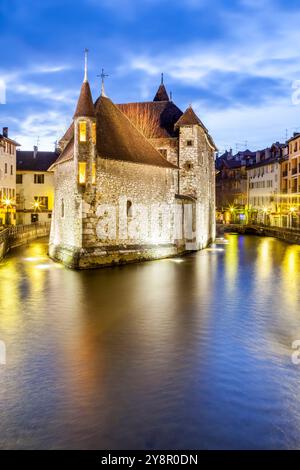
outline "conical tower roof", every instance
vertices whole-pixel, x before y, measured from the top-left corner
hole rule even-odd
[[[169,97],[165,87],[163,83],[161,83],[159,87],[153,100],[154,101],[169,101]]]
[[[95,112],[89,83],[86,79],[82,84],[78,101],[74,116],[73,115],[74,118],[79,117],[95,117]]]

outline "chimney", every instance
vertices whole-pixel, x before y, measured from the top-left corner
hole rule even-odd
[[[266,148],[265,151],[265,158],[266,160],[270,158],[271,156],[271,150],[270,148]]]
[[[262,152],[258,151],[256,153],[256,163],[260,163],[261,157],[261,153]]]
[[[33,148],[33,157],[36,158],[37,156],[38,151],[38,147],[35,145]]]
[[[3,137],[6,137],[7,139],[8,135],[8,127],[3,127]]]

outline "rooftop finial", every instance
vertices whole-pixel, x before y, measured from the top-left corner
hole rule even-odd
[[[106,96],[104,86],[104,82],[105,78],[109,76],[108,74],[105,74],[103,67],[100,75],[97,75],[97,77],[101,77],[101,96],[107,97]]]
[[[87,72],[88,64],[88,50],[86,47],[84,51],[85,53],[85,58],[84,75],[84,82],[87,82],[88,80]]]
[[[164,75],[165,74],[161,73],[161,85],[163,85],[164,81]]]

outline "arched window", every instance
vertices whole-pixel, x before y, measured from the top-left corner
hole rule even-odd
[[[64,203],[64,199],[62,199],[61,202],[61,218],[64,218],[65,210]]]
[[[127,202],[127,215],[128,219],[130,217],[132,217],[132,203],[129,199]]]

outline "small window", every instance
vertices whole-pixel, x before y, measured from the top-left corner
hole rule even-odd
[[[64,199],[62,199],[61,202],[61,218],[64,218],[65,210],[64,203]]]
[[[86,142],[87,138],[87,128],[86,121],[80,121],[79,124],[79,141],[82,142]]]
[[[188,147],[192,147],[193,145],[193,140],[187,140],[186,143],[187,148]]]
[[[31,216],[31,223],[35,223],[38,222],[39,218],[39,215],[36,213],[32,213]]]
[[[132,217],[132,203],[129,199],[127,202],[127,215],[128,219],[130,217]]]
[[[11,165],[11,173],[9,174],[13,175],[13,165]]]
[[[44,184],[44,174],[34,174],[34,183],[37,184]]]
[[[7,163],[5,163],[5,174],[7,174]]]
[[[48,213],[48,219],[51,219],[52,217],[52,213]]]
[[[22,184],[23,182],[23,174],[17,174],[16,177],[16,184]]]
[[[93,144],[96,144],[96,124],[94,121],[92,124],[92,140]]]
[[[78,167],[78,178],[79,184],[85,184],[86,180],[86,163],[84,162],[79,162]]]
[[[92,163],[92,184],[95,185],[96,183],[96,164],[94,163]]]
[[[185,166],[186,170],[192,170],[193,168],[193,164],[190,162],[186,162]]]

